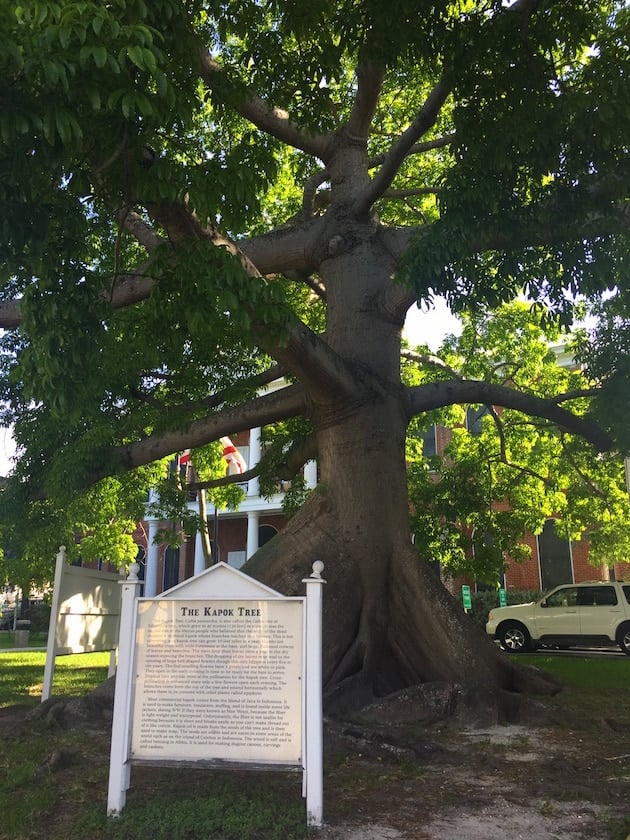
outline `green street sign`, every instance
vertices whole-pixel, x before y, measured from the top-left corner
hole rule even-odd
[[[500,590],[499,588],[499,603],[501,607],[503,607],[507,605],[506,590],[501,588]]]
[[[463,606],[465,610],[473,609],[472,608],[471,591],[470,586],[462,585],[462,596]]]

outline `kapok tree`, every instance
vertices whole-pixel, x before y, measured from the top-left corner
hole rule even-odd
[[[326,562],[325,681],[329,695],[355,704],[413,683],[438,679],[494,690],[517,690],[532,682],[478,636],[411,545],[404,439],[411,418],[438,407],[465,402],[508,407],[580,435],[601,451],[611,448],[612,438],[564,395],[543,396],[491,381],[454,378],[405,387],[400,374],[401,333],[408,309],[443,293],[454,309],[495,306],[522,293],[568,323],[575,294],[594,300],[624,280],[627,225],[628,56],[624,41],[629,15],[624,2],[407,2],[200,2],[121,0],[115,4],[34,2],[7,8],[1,18],[0,199],[3,281],[0,324],[5,330],[3,398],[21,450],[10,497],[29,504],[33,522],[73,489],[144,468],[167,456],[261,424],[294,423],[296,447],[286,453],[287,469],[316,452],[321,482],[284,531],[249,562],[246,570],[285,592],[294,592],[315,559]],[[261,396],[261,386],[282,374],[288,386]]]

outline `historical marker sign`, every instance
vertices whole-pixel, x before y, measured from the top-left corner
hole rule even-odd
[[[136,641],[137,654],[131,759],[242,761],[301,765],[302,747],[302,600],[248,601],[222,600],[152,600],[139,602]]]
[[[114,702],[107,814],[118,815],[125,805],[132,763],[193,763],[198,766],[253,765],[259,768],[302,770],[308,825],[323,824],[323,763],[321,615],[323,562],[314,562],[312,575],[304,580],[307,595],[303,598],[286,597],[221,562],[155,598],[138,598],[137,566],[130,567],[129,578],[123,583],[119,663]]]

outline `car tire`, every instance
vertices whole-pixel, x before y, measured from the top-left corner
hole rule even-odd
[[[518,622],[512,621],[502,624],[497,635],[501,646],[506,652],[513,653],[519,653],[531,651],[533,648],[532,641],[529,633],[525,626]]]
[[[617,632],[616,640],[620,648],[626,655],[630,656],[630,622],[626,622],[620,626]]]

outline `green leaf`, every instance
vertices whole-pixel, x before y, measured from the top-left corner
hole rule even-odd
[[[98,68],[102,68],[106,65],[108,57],[108,52],[105,46],[102,45],[92,46],[92,54],[94,58],[95,63]]]
[[[92,28],[95,34],[99,36],[103,27],[106,17],[104,14],[96,14],[92,20]]]
[[[60,27],[58,31],[58,37],[61,45],[65,50],[69,46],[72,34],[72,30],[68,27]]]
[[[127,54],[132,62],[140,69],[145,70],[145,52],[142,47],[138,46],[131,46],[127,48]]]

